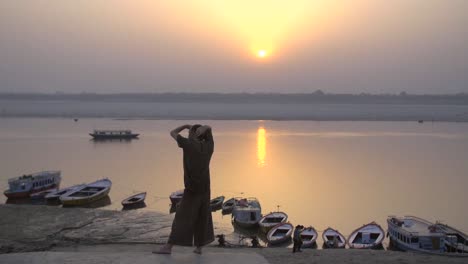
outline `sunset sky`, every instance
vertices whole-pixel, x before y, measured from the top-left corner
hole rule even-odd
[[[97,92],[101,93],[132,92],[312,92],[318,89],[333,93],[397,93],[404,91],[411,93],[449,93],[468,92],[468,0],[310,0],[306,1],[254,0],[221,1],[211,0],[26,0],[1,0],[0,5],[0,92]]]

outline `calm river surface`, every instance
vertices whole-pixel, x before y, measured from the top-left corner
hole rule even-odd
[[[385,220],[388,215],[416,215],[432,221],[440,220],[468,232],[468,123],[368,122],[236,121],[198,121],[213,126],[215,141],[215,151],[212,161],[212,196],[253,196],[259,198],[264,214],[279,209],[288,213],[292,224],[312,225],[320,231],[331,225],[347,235],[357,227],[374,220],[387,229]],[[62,187],[108,177],[113,183],[110,195],[111,203],[103,209],[121,210],[120,201],[135,192],[148,191],[146,210],[169,211],[169,193],[183,187],[182,153],[175,142],[169,135],[169,131],[175,127],[192,121],[115,120],[109,119],[80,119],[77,123],[70,119],[16,119],[2,118],[0,122],[0,188],[6,190],[8,178],[43,170],[62,170]],[[128,142],[93,142],[88,134],[94,129],[127,129],[141,133],[141,139]],[[217,232],[232,232],[229,216],[223,216],[219,211],[213,213]]]

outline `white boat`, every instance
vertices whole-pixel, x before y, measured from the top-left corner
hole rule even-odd
[[[349,248],[356,249],[375,249],[382,248],[382,243],[385,237],[385,232],[380,225],[372,221],[371,223],[364,225],[352,232],[348,239]]]
[[[345,248],[346,244],[346,240],[344,236],[337,230],[334,229],[330,227],[329,227],[323,231],[322,236],[324,242],[323,247],[326,248]]]
[[[446,236],[445,243],[447,250],[448,251],[453,252],[464,253],[468,253],[468,235],[461,231],[451,226],[441,223],[438,222],[434,225],[437,227],[438,231],[443,232]]]
[[[303,248],[307,248],[316,247],[316,241],[318,237],[318,234],[315,228],[311,226],[310,227],[306,227],[300,234],[303,244],[302,245]]]
[[[255,198],[243,198],[238,201],[234,207],[232,213],[232,219],[233,223],[245,228],[251,228],[257,226],[259,221],[261,218],[261,207],[259,201]]]
[[[269,244],[271,245],[275,245],[280,244],[286,242],[290,240],[294,229],[293,225],[290,223],[282,223],[277,225],[270,229],[270,230],[267,234],[266,238]]]
[[[172,204],[175,205],[179,203],[182,199],[184,194],[184,190],[179,190],[174,192],[173,191],[169,197]]]
[[[424,219],[413,216],[398,217],[394,216],[390,216],[387,218],[388,230],[388,235],[390,238],[390,245],[395,248],[405,251],[412,251],[431,254],[453,256],[468,257],[468,254],[461,251],[450,253],[451,249],[447,248],[447,242],[454,241],[455,237],[447,233],[439,226]]]
[[[223,202],[225,198],[224,196],[220,196],[215,198],[211,200],[210,201],[210,207],[212,211],[214,211],[218,210],[222,208]]]
[[[258,223],[260,228],[262,232],[266,233],[272,228],[278,224],[287,222],[288,216],[287,214],[283,212],[272,212],[262,217]]]
[[[58,201],[60,197],[61,196],[71,191],[73,191],[85,185],[83,184],[78,184],[80,185],[76,185],[61,189],[58,189],[49,193],[45,196],[45,199],[48,201]]]
[[[55,192],[59,189],[57,188],[53,189],[50,189],[35,193],[30,195],[30,198],[34,200],[42,200],[46,197],[45,196],[53,192]]]
[[[8,179],[9,189],[4,192],[4,195],[9,198],[26,198],[31,196],[32,194],[59,187],[61,179],[61,171],[45,171],[36,173]]]
[[[60,200],[63,205],[85,205],[103,198],[107,196],[110,191],[112,184],[111,180],[107,179],[102,179],[89,184],[86,184],[79,188],[70,192],[60,196]]]
[[[222,214],[228,214],[232,213],[234,207],[237,202],[240,198],[232,198],[226,201],[222,204]]]
[[[142,192],[131,196],[125,199],[120,203],[125,207],[134,206],[138,204],[144,203],[146,196],[147,193],[146,192]]]

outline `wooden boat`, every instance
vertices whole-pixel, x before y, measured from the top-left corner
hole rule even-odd
[[[182,199],[184,194],[184,190],[180,190],[173,192],[169,197],[172,204],[174,204],[174,205],[179,203]]]
[[[138,204],[144,203],[146,196],[147,193],[146,192],[142,192],[131,196],[125,199],[121,202],[122,206],[126,207],[127,206],[134,206]]]
[[[323,231],[322,236],[324,242],[323,247],[324,248],[345,248],[346,244],[346,240],[344,236],[337,230],[334,229],[330,227],[329,227]]]
[[[93,139],[99,140],[110,139],[131,139],[138,138],[139,134],[134,133],[133,134],[131,130],[94,130],[93,133],[88,134],[93,137]]]
[[[61,196],[69,192],[76,190],[76,189],[81,187],[85,185],[83,184],[78,184],[80,185],[76,185],[61,189],[58,189],[45,195],[46,202],[47,201],[59,201],[60,196]]]
[[[217,197],[211,200],[210,203],[211,210],[214,211],[218,210],[222,208],[223,202],[225,198],[224,196],[220,196],[218,197]]]
[[[287,221],[288,217],[287,213],[281,212],[272,212],[262,217],[259,221],[259,226],[262,232],[266,233],[272,228],[277,225],[281,223],[285,223]]]
[[[270,230],[267,234],[266,238],[269,244],[271,245],[275,245],[280,244],[286,242],[290,240],[294,229],[293,225],[290,223],[281,223],[270,229]]]
[[[107,196],[111,189],[112,183],[109,179],[105,178],[107,179],[102,179],[89,184],[86,184],[81,187],[74,190],[59,197],[62,204],[67,206],[81,205],[85,205],[93,202],[103,198]]]
[[[454,246],[457,241],[455,240],[456,236],[451,235],[450,229],[444,229],[442,225],[434,224],[424,219],[413,216],[398,217],[394,216],[390,216],[387,218],[388,230],[388,235],[390,238],[390,245],[397,249],[405,251],[412,251],[431,254],[451,256],[468,257],[468,254],[462,250],[455,250],[450,246]]]
[[[228,214],[232,213],[233,209],[235,205],[239,199],[237,198],[231,198],[222,204],[222,214]]]
[[[255,198],[243,198],[238,201],[235,205],[232,212],[232,222],[244,228],[248,228],[257,227],[258,223],[261,218],[261,207],[259,201]]]
[[[301,237],[303,242],[302,247],[305,248],[309,248],[316,247],[316,241],[318,237],[318,234],[315,228],[311,226],[310,227],[306,227],[300,234],[300,238]]]
[[[30,195],[30,198],[34,200],[41,200],[45,199],[45,196],[53,192],[55,192],[59,189],[57,188],[53,189],[45,190],[44,191],[38,192]]]
[[[382,243],[385,237],[385,232],[380,225],[372,221],[371,223],[364,225],[352,232],[348,239],[349,248],[356,249],[375,249],[382,248]]]
[[[468,235],[461,231],[451,226],[441,223],[440,224],[439,222],[434,225],[437,227],[437,230],[443,233],[447,236],[445,239],[445,245],[447,249],[447,251],[452,252],[464,253],[468,253]]]
[[[36,173],[8,179],[9,189],[4,192],[4,195],[9,198],[25,198],[29,197],[34,194],[47,190],[58,188],[60,184],[61,178],[61,171],[44,171]]]

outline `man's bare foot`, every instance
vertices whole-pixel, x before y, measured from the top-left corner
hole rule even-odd
[[[157,254],[171,254],[172,249],[172,245],[170,244],[165,244],[165,245],[154,251],[152,251],[152,253]]]
[[[197,254],[200,254],[201,256],[202,252],[202,247],[197,247],[193,252]]]

